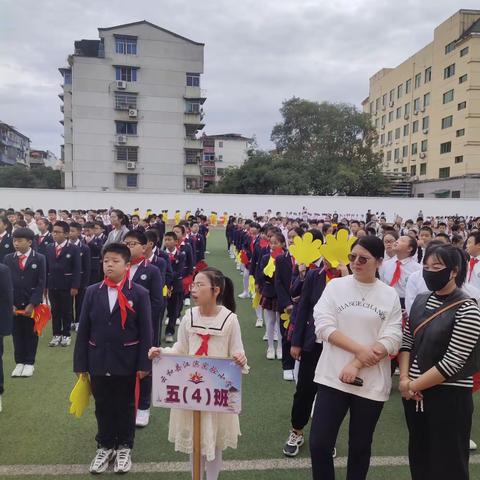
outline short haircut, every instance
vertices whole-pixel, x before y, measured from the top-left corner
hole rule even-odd
[[[126,245],[119,243],[114,242],[107,245],[102,249],[102,259],[104,258],[107,253],[116,253],[120,255],[124,259],[125,263],[129,263],[131,256],[130,250]]]
[[[424,231],[425,232],[429,232],[432,237],[433,237],[433,231],[431,227],[427,226],[422,226],[419,231],[420,232]]]
[[[57,210],[55,209],[49,209],[48,211],[49,215],[51,213],[57,214]]]
[[[368,251],[376,260],[380,260],[384,258],[384,245],[382,241],[377,237],[373,235],[368,235],[363,237],[362,237],[354,242],[352,246],[352,250],[356,245],[360,246]]]
[[[145,232],[145,236],[147,240],[147,242],[153,242],[155,245],[159,240],[159,235],[157,230],[155,229],[150,229]]]
[[[83,227],[82,226],[80,223],[76,222],[71,222],[69,226],[70,226],[70,229],[74,228],[75,229],[81,231]]]
[[[480,232],[476,231],[469,234],[468,238],[473,237],[476,245],[480,243]]]
[[[137,230],[133,230],[135,231],[130,231],[125,235],[124,240],[128,239],[126,238],[131,238],[136,240],[142,245],[146,245],[147,243],[147,238],[145,234],[144,233]]]
[[[139,215],[137,214],[133,214],[132,216],[131,214],[131,219],[135,218],[140,219]]]
[[[440,238],[444,238],[447,242],[443,242],[446,243],[451,243],[450,237],[445,233],[437,233],[435,237],[436,239]],[[479,238],[480,239],[480,235]],[[480,242],[480,240],[478,241]]]
[[[84,225],[85,228],[93,229],[95,225],[95,222],[89,221],[87,221]]]
[[[393,229],[389,229],[385,231],[384,232],[383,238],[386,238],[384,237],[388,235],[392,236],[396,241],[399,237],[399,235],[397,231]]]
[[[164,234],[164,238],[172,238],[176,241],[178,238],[174,231],[169,231]]]
[[[181,230],[182,235],[185,235],[186,231],[185,226],[181,224],[178,224],[174,226],[172,230],[176,228]]]
[[[70,230],[70,226],[64,221],[58,221],[52,226],[55,227],[59,227],[63,229],[64,234],[68,234]]]
[[[15,238],[19,238],[26,239],[32,241],[34,240],[34,235],[33,231],[29,228],[25,228],[21,227],[23,228],[17,228],[17,229],[13,231],[12,237]]]

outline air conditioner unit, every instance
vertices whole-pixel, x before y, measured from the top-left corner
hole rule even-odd
[[[390,101],[389,106],[392,107],[394,106],[394,101]]]
[[[415,110],[414,113],[414,115],[418,115],[419,112],[417,111],[419,110]]]
[[[428,129],[424,129],[423,131],[423,135],[424,133],[425,135],[428,134],[429,129],[428,131]]]
[[[425,152],[421,152],[419,155],[419,157],[423,159],[424,158],[426,157],[426,153]]]
[[[137,109],[130,108],[128,111],[128,113],[129,117],[133,117],[136,118],[138,113]]]
[[[136,162],[132,161],[127,161],[127,164],[126,165],[128,170],[135,170],[136,168]]]
[[[407,113],[405,116],[404,114],[404,119],[407,120],[409,119],[409,115]]]
[[[125,135],[117,135],[117,143],[120,144],[126,144],[127,142],[127,136]]]
[[[125,90],[127,87],[127,82],[125,81],[120,80],[116,81],[116,86],[118,89]]]

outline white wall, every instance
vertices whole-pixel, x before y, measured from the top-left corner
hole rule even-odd
[[[145,194],[130,192],[121,193],[73,191],[38,189],[10,189],[0,188],[0,207],[20,209],[26,207],[48,209],[48,208],[83,209],[92,208],[96,209],[114,207],[119,208],[130,214],[137,207],[143,212],[149,209],[158,212],[167,208],[171,217],[176,209],[193,211],[197,208],[203,208],[207,214],[214,210],[221,216],[225,211],[231,214],[250,216],[253,211],[263,214],[270,208],[273,212],[280,211],[284,214],[290,212],[300,212],[304,206],[312,213],[331,213],[364,215],[368,208],[374,212],[385,212],[388,220],[392,220],[395,214],[400,214],[404,219],[416,217],[420,209],[425,216],[467,215],[480,216],[480,201],[473,199],[454,199],[347,197],[280,196],[260,195],[235,195],[190,193],[178,194]]]

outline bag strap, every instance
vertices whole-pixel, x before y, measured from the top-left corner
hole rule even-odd
[[[430,316],[417,326],[413,332],[413,336],[415,337],[419,331],[423,328],[434,319],[438,316],[460,304],[464,303],[464,302],[469,299],[463,299],[459,300],[449,304],[438,310]]]

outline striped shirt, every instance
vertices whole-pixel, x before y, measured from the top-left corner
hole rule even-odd
[[[480,335],[480,310],[478,306],[471,302],[460,305],[456,312],[452,334],[447,350],[443,357],[435,366],[445,378],[450,378],[463,368],[472,351],[475,346]],[[400,351],[410,352],[413,348],[414,342],[414,338],[410,328],[410,323],[408,320],[403,333],[402,346]],[[473,388],[473,378],[471,376],[451,383],[446,382],[441,384],[444,385]],[[443,301],[432,293],[426,305],[426,310],[434,310],[443,305]],[[422,375],[418,365],[416,356],[409,370],[409,376],[413,381]]]

